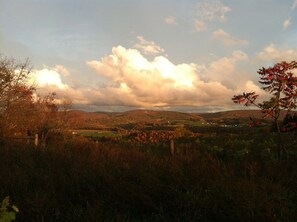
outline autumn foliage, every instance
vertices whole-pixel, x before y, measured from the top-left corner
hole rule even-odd
[[[242,103],[246,106],[254,105],[262,109],[265,114],[270,116],[274,118],[278,118],[281,110],[290,110],[296,108],[297,88],[297,78],[292,71],[297,68],[297,61],[293,61],[289,63],[285,62],[278,63],[272,67],[266,68],[262,67],[258,72],[260,79],[259,83],[263,85],[262,89],[266,91],[272,95],[270,100],[257,104],[255,102],[259,95],[254,92],[244,93],[240,95],[236,95],[231,99],[236,103]]]
[[[244,93],[239,95],[235,95],[232,99],[234,103],[244,103],[245,106],[253,105],[261,109],[264,114],[264,117],[269,117],[273,118],[274,126],[279,134],[279,144],[280,148],[279,153],[279,159],[280,157],[280,151],[285,150],[281,135],[281,129],[279,125],[279,118],[282,110],[289,112],[297,107],[296,101],[297,97],[297,77],[295,76],[293,71],[297,69],[297,61],[293,61],[289,63],[287,62],[276,63],[273,67],[266,68],[262,67],[258,72],[260,79],[259,83],[263,84],[262,89],[271,94],[271,98],[268,100],[261,103],[255,103],[258,96],[255,92]],[[291,128],[295,126],[294,124],[291,124]]]
[[[31,69],[28,61],[23,62],[19,62],[13,59],[3,58],[0,57],[0,139],[18,136],[31,136],[35,134],[38,134],[42,143],[45,144],[45,143],[50,131],[60,129],[60,130],[69,122],[67,110],[71,104],[71,100],[64,98],[59,98],[58,102],[57,96],[54,92],[44,96],[37,95],[34,85],[29,83]],[[63,112],[59,112],[61,107]]]

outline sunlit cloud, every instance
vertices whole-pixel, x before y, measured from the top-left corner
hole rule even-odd
[[[214,31],[212,35],[212,36],[215,40],[222,41],[224,45],[230,46],[239,45],[247,45],[248,43],[248,41],[246,40],[238,39],[232,36],[227,32],[222,29],[217,29],[219,30]]]
[[[291,24],[291,19],[288,19],[284,21],[283,24],[283,29],[286,30]]]
[[[226,83],[221,83],[221,79],[214,77],[222,75],[222,71],[235,73],[236,63],[248,58],[243,52],[235,51],[230,58],[223,59],[215,64],[210,64],[210,71],[206,73],[215,72],[212,77],[202,78],[203,65],[199,65],[191,63],[177,64],[173,63],[163,56],[159,56],[150,61],[143,56],[137,49],[127,49],[121,46],[112,48],[112,54],[99,60],[89,61],[86,63],[97,72],[99,76],[105,76],[110,80],[110,84],[104,88],[98,89],[96,96],[91,99],[92,103],[110,105],[121,105],[143,107],[170,106],[224,106],[231,103],[230,98],[239,91],[246,89],[246,83],[242,81],[240,90],[237,88],[232,88]]]
[[[57,65],[53,68],[45,68],[38,70],[33,70],[30,76],[29,84],[33,84],[36,88],[36,94],[43,96],[53,92],[56,93],[58,101],[61,98],[66,97],[71,99],[74,105],[86,105],[84,106],[90,105],[90,98],[89,94],[93,95],[98,91],[91,88],[79,87],[73,87],[63,82],[62,78],[63,74],[56,71]]]
[[[117,46],[112,49],[112,53],[98,60],[88,61],[87,65],[96,71],[99,80],[103,77],[107,78],[106,84],[95,87],[85,86],[84,84],[73,86],[67,84],[62,80],[68,77],[56,71],[57,67],[38,70],[34,70],[32,78],[37,85],[38,93],[45,94],[52,92],[56,92],[59,96],[66,96],[72,99],[74,106],[79,107],[131,107],[140,108],[175,107],[176,111],[180,107],[231,107],[232,103],[230,98],[234,95],[246,91],[255,91],[261,94],[261,89],[253,82],[249,80],[248,75],[240,70],[239,64],[249,61],[248,55],[241,51],[235,51],[228,57],[222,57],[208,64],[185,63],[179,64],[175,64],[167,58],[163,56],[157,56],[149,60],[139,50],[126,48],[121,46]]]
[[[36,84],[37,88],[48,87],[52,87],[52,86],[56,87],[60,89],[67,89],[69,85],[62,83],[61,76],[61,74],[57,72],[57,71],[53,69],[53,70],[46,68],[43,69],[39,70],[35,70],[32,72],[30,81],[31,83]]]
[[[248,80],[248,75],[238,70],[237,69],[236,65],[241,62],[248,61],[248,55],[241,51],[234,51],[230,57],[224,57],[217,60],[211,63],[210,64],[205,70],[205,79],[208,81],[218,81],[222,84],[229,88],[231,88],[235,89],[241,81],[245,81],[244,82]]]
[[[57,65],[52,69],[58,73],[62,74],[64,76],[69,76],[70,75],[69,71],[63,66],[61,65]]]
[[[164,21],[166,24],[171,25],[177,25],[178,24],[175,17],[171,16],[169,16],[165,18]]]
[[[281,48],[273,44],[270,44],[257,54],[257,59],[265,61],[277,62],[286,61],[296,60],[297,56],[297,49],[295,48]]]
[[[164,52],[164,49],[162,48],[158,45],[155,42],[146,40],[143,36],[136,36],[139,42],[133,46],[138,49],[139,49],[145,54],[156,54]]]

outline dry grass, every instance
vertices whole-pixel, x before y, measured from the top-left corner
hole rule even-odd
[[[191,147],[197,151],[188,156],[174,156],[158,155],[141,151],[136,147],[118,144],[96,144],[83,141],[72,141],[48,146],[45,150],[36,149],[32,146],[17,144],[2,144],[0,150],[0,198],[9,195],[13,203],[19,207],[20,212],[17,216],[17,221],[184,221],[295,221],[297,217],[297,182],[296,161],[292,161],[280,166],[271,161],[260,161],[251,157],[236,161],[234,156],[223,158],[209,151],[201,144],[197,147]]]

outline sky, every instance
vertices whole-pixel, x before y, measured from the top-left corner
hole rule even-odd
[[[58,96],[72,98],[73,108],[89,111],[99,111],[114,112],[141,109],[172,110],[186,112],[211,112],[238,109],[231,101],[232,95],[253,91],[265,96],[259,85],[257,70],[262,67],[268,67],[278,62],[297,60],[297,0],[148,0],[0,0],[0,55],[23,61],[28,57],[33,67],[30,78],[37,85],[37,92],[42,95],[55,91]]]

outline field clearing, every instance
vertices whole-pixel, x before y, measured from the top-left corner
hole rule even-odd
[[[112,131],[93,130],[72,130],[72,134],[75,134],[80,135],[84,137],[100,138],[104,137],[111,138],[117,138],[122,136],[122,135],[116,132]]]

